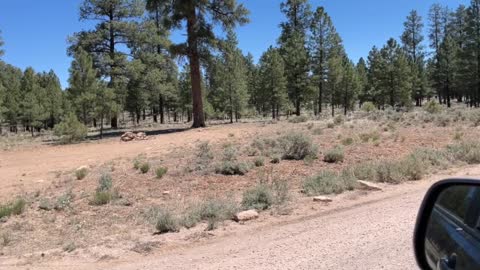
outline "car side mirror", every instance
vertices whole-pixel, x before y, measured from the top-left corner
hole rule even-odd
[[[480,269],[480,180],[466,179],[449,179],[438,182],[430,188],[425,197],[418,214],[414,235],[414,245],[416,260],[421,269],[438,269],[442,270],[459,269]]]

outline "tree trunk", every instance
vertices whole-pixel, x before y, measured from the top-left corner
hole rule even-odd
[[[164,100],[162,95],[160,95],[159,106],[160,122],[161,124],[165,124],[164,109]]]
[[[190,72],[192,87],[193,113],[193,123],[192,128],[196,128],[205,127],[205,123],[203,109],[203,105],[201,85],[200,62],[199,54],[198,49],[198,39],[196,31],[197,23],[197,19],[196,8],[192,8],[189,12],[187,22],[187,32],[188,36],[187,40],[188,44],[188,53],[190,64]]]
[[[104,120],[104,116],[102,113],[100,121],[100,139],[103,139],[103,132],[104,122],[103,124]]]

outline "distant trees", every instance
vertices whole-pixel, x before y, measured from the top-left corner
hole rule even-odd
[[[312,8],[308,0],[283,0],[279,8],[286,18],[280,25],[281,32],[276,43],[269,47],[256,62],[252,54],[241,52],[234,27],[248,22],[248,11],[235,0],[222,1],[216,0],[195,1],[191,0],[83,0],[80,10],[80,19],[93,22],[93,28],[75,33],[70,38],[69,55],[73,57],[68,87],[63,92],[58,79],[52,71],[37,73],[31,68],[20,70],[0,60],[0,127],[7,127],[12,132],[23,130],[34,134],[42,129],[51,129],[59,123],[80,121],[85,126],[99,128],[102,137],[105,127],[116,129],[121,115],[122,125],[128,118],[136,125],[148,118],[160,123],[185,121],[192,122],[192,127],[204,127],[206,119],[219,119],[234,122],[246,117],[259,115],[275,119],[310,112],[318,116],[328,114],[334,115],[341,109],[345,115],[367,101],[378,108],[421,106],[425,99],[437,98],[442,105],[451,106],[453,102],[462,102],[473,107],[480,107],[480,0],[472,0],[468,6],[459,5],[455,10],[435,3],[429,10],[427,23],[414,9],[409,13],[404,23],[404,30],[398,40],[391,37],[381,48],[373,47],[366,58],[361,58],[355,65],[349,58],[332,19],[323,7]],[[186,31],[186,41],[174,45],[170,39],[170,31]],[[188,59],[187,64],[177,67],[182,57]],[[429,28],[424,38],[424,24]],[[3,43],[0,37],[0,57]]]

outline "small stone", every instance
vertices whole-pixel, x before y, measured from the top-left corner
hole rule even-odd
[[[383,189],[378,185],[370,182],[359,180],[357,181],[362,189],[378,191],[380,191]]]
[[[329,203],[327,202],[332,202],[332,199],[324,196],[316,196],[318,197],[314,197],[313,200],[315,202],[324,202]]]
[[[234,220],[238,222],[252,220],[258,218],[259,216],[258,212],[255,210],[247,210],[249,211],[245,211],[237,213],[234,217]]]
[[[163,194],[165,196],[169,196],[170,195],[170,191],[164,191]]]

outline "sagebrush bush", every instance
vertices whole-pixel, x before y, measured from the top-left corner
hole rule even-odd
[[[376,181],[384,183],[399,184],[405,180],[405,176],[399,163],[394,161],[381,161],[383,162],[378,162],[376,168],[376,176],[375,181]]]
[[[178,222],[174,214],[170,211],[166,209],[160,208],[152,208],[150,211],[149,216],[150,214],[150,219],[154,221],[156,231],[161,234],[162,234],[170,232],[178,232],[179,230]]]
[[[108,173],[103,173],[100,178],[98,184],[97,191],[110,191],[113,185],[111,175]]]
[[[215,171],[217,174],[230,175],[244,175],[249,172],[250,168],[249,164],[244,162],[234,161],[224,161],[219,164],[218,163],[216,169],[215,167]]]
[[[244,192],[242,200],[242,205],[244,209],[266,210],[274,204],[274,198],[271,190],[269,186],[263,183],[259,183],[254,187],[249,189]]]
[[[279,138],[279,144],[281,148],[282,154],[282,158],[288,160],[302,160],[309,156],[316,157],[318,149],[313,143],[311,137],[301,133],[290,133]]]
[[[434,100],[429,100],[424,106],[424,110],[429,113],[432,114],[440,113],[442,111],[442,107],[438,102]]]
[[[216,228],[218,223],[223,221],[232,219],[239,209],[237,205],[233,200],[221,199],[208,199],[202,202],[197,203],[190,207],[184,214],[180,222],[181,225],[187,228],[191,228],[195,226],[198,222],[203,221],[208,221],[207,230],[212,230]]]
[[[344,151],[342,147],[337,146],[337,147],[334,148],[325,153],[323,158],[324,162],[331,163],[336,163],[343,162],[344,160]]]
[[[96,191],[94,194],[93,198],[90,202],[91,205],[99,206],[108,204],[109,203],[112,201],[112,193],[109,191]]]
[[[104,205],[109,203],[116,198],[120,197],[119,196],[116,191],[112,191],[113,184],[112,181],[111,175],[107,173],[103,173],[99,180],[97,189],[96,190],[93,196],[93,198],[90,202],[91,205],[95,205],[97,206]]]
[[[331,171],[323,171],[316,175],[308,178],[304,181],[303,186],[303,192],[310,196],[322,195],[335,194],[339,194],[347,190],[351,190],[355,188],[356,184],[356,180],[354,176],[353,172],[345,170],[339,174],[335,172]]]
[[[323,129],[321,128],[315,128],[314,130],[313,128],[312,134],[315,135],[322,135],[323,131]]]
[[[164,167],[159,167],[155,170],[156,176],[159,179],[163,178],[164,175],[168,172],[168,168]]]
[[[341,141],[344,146],[348,146],[353,144],[354,143],[354,139],[350,137],[346,137],[348,138],[341,139],[343,140]]]
[[[140,166],[140,172],[143,174],[145,174],[149,172],[150,168],[150,163],[148,162],[143,162]]]
[[[437,126],[442,127],[446,127],[450,124],[451,120],[450,116],[449,116],[445,114],[439,114],[436,118],[436,122]]]
[[[200,143],[197,146],[196,152],[195,157],[196,155],[195,164],[195,168],[192,170],[201,171],[205,169],[206,169],[210,166],[211,162],[214,158],[214,155],[210,145],[208,141]]]
[[[26,201],[25,200],[21,198],[17,198],[16,200],[12,202],[5,205],[0,205],[0,218],[7,217],[14,215],[19,215],[23,213],[26,205]]]
[[[475,127],[479,126],[480,124],[480,111],[478,110],[474,110],[469,113],[469,119]]]
[[[70,208],[70,206],[74,198],[74,196],[72,192],[70,191],[57,198],[56,204],[54,205],[54,209],[59,211],[68,208]]]
[[[364,102],[362,105],[361,110],[368,113],[372,112],[377,110],[376,106],[371,102]]]
[[[447,146],[447,150],[453,157],[456,160],[465,162],[469,164],[479,164],[480,162],[480,142],[472,141],[467,141],[463,142]]]
[[[334,117],[333,121],[335,125],[340,125],[344,123],[345,121],[344,117],[342,115],[338,115]]]
[[[292,123],[301,123],[306,122],[308,121],[308,117],[303,115],[299,116],[295,116],[289,119],[289,122]]]
[[[373,162],[364,162],[354,166],[353,171],[355,177],[359,180],[372,181],[376,181],[376,172],[377,172],[376,168],[376,164]]]
[[[75,175],[78,180],[82,180],[83,179],[87,176],[88,172],[88,169],[84,167],[82,168],[81,168],[75,171]]]
[[[80,122],[74,114],[70,113],[62,122],[55,126],[54,131],[54,135],[60,137],[60,141],[63,143],[72,143],[84,140],[88,134],[88,130],[86,126]]]
[[[262,157],[257,157],[256,159],[255,157],[254,163],[256,167],[263,167],[265,163],[265,159]]]
[[[333,122],[329,122],[328,124],[327,122],[327,128],[332,129],[336,126],[335,125]]]

